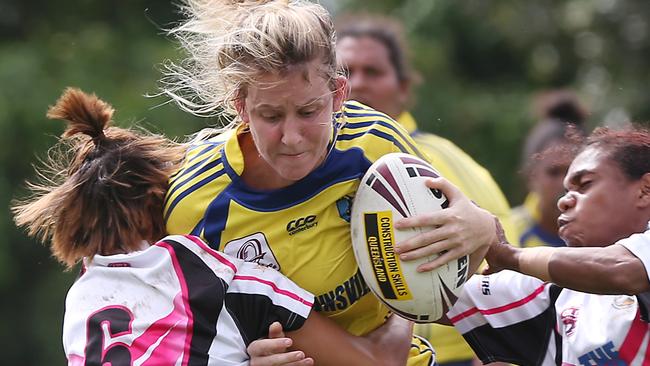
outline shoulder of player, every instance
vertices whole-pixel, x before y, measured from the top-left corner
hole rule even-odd
[[[344,105],[340,112],[337,113],[336,118],[337,122],[342,123],[341,131],[352,133],[355,132],[364,132],[369,130],[382,128],[391,130],[395,127],[400,127],[399,131],[403,133],[405,132],[397,122],[387,115],[355,101],[347,101]]]
[[[228,281],[230,280],[232,275],[237,272],[243,261],[232,257],[224,253],[211,248],[208,244],[198,237],[193,235],[168,235],[154,245],[165,248],[176,255],[179,250],[187,250],[192,253],[203,262],[213,269],[228,269],[230,274]],[[226,274],[222,270],[221,274]]]
[[[389,116],[357,102],[351,101],[344,104],[342,110],[335,115],[335,122],[339,127],[336,140],[336,148],[342,150],[346,150],[350,148],[360,148],[366,152],[375,155],[372,151],[380,154],[380,156],[390,152],[399,151],[419,155],[418,149],[406,130]]]
[[[220,148],[216,147],[212,149],[205,149],[203,154],[197,154],[193,160],[187,160],[181,170],[171,177],[165,200],[163,212],[164,218],[167,224],[167,228],[170,233],[187,233],[191,231],[204,215],[205,210],[212,200],[206,200],[205,197],[217,197],[231,182],[230,176],[226,172],[221,156]]]
[[[167,195],[167,200],[174,200],[175,198],[197,190],[202,190],[210,187],[214,188],[214,183],[221,180],[225,180],[229,182],[229,178],[225,171],[222,153],[222,147],[223,143],[213,143],[207,142],[199,145],[194,145],[190,147],[182,167],[170,177],[169,184],[169,189]]]
[[[222,156],[222,149],[224,145],[224,140],[219,140],[215,141],[211,139],[191,143],[187,145],[188,147],[182,166],[179,171],[181,173],[196,166],[197,164],[213,162],[216,161],[221,160]],[[179,175],[177,172],[174,177]]]

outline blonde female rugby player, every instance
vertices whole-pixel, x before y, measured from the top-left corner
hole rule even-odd
[[[208,131],[192,146],[180,171],[171,178],[164,210],[167,230],[173,234],[194,234],[202,237],[214,248],[239,258],[276,269],[315,295],[315,308],[354,335],[363,335],[383,324],[390,312],[371,293],[359,272],[350,243],[349,213],[351,200],[365,172],[374,161],[386,153],[399,151],[417,155],[423,155],[406,131],[386,115],[356,102],[346,102],[347,82],[337,71],[333,28],[330,16],[322,6],[306,1],[187,1],[183,8],[186,20],[172,31],[187,52],[189,57],[176,65],[169,64],[163,83],[164,92],[189,111],[201,115],[227,115],[233,120],[226,132],[212,137]],[[477,250],[495,239],[494,217],[463,199],[444,213],[433,213],[396,223],[403,226],[437,226],[441,227],[398,244],[402,259],[414,259],[433,253],[429,245],[436,242],[447,250],[440,260],[448,260]],[[433,364],[433,353],[424,340],[414,338],[409,364]],[[422,264],[421,270],[431,269],[430,264]]]

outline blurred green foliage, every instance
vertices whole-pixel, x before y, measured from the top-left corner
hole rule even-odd
[[[530,99],[540,90],[564,86],[576,90],[592,111],[590,125],[648,121],[650,114],[650,70],[645,63],[650,57],[650,3],[640,0],[460,0],[372,0],[321,0],[334,13],[362,10],[392,15],[404,21],[412,48],[412,61],[424,80],[417,90],[417,103],[413,111],[422,128],[450,138],[491,171],[513,203],[519,202],[525,190],[516,176],[522,139],[534,121],[530,113]],[[168,58],[177,58],[177,47],[164,36],[164,29],[176,20],[175,6],[167,1],[146,0],[116,1],[78,0],[70,2],[37,0],[0,0],[0,208],[0,292],[2,313],[7,315],[0,325],[0,343],[4,346],[3,365],[56,365],[65,363],[61,343],[61,327],[65,292],[76,275],[75,270],[67,272],[51,258],[47,248],[29,239],[11,223],[10,200],[24,196],[23,180],[34,177],[31,164],[44,155],[62,131],[62,122],[45,120],[44,113],[66,86],[76,86],[96,93],[117,108],[115,119],[119,125],[137,124],[173,136],[183,136],[211,123],[183,113],[162,99],[143,97],[156,92],[158,73],[156,65]]]
[[[649,91],[650,69],[645,65],[650,53],[650,3],[643,1],[593,0],[552,0],[536,1],[492,0],[436,1],[423,0],[367,2],[355,1],[337,2],[341,11],[352,10],[388,14],[402,20],[408,32],[414,66],[421,74],[423,81],[416,93],[417,102],[414,113],[422,129],[435,132],[449,138],[489,169],[513,204],[521,203],[525,188],[517,177],[522,139],[535,121],[531,113],[531,99],[541,90],[563,87],[574,89],[592,112],[588,122],[591,127],[602,124],[616,125],[632,121],[645,123],[650,115]]]

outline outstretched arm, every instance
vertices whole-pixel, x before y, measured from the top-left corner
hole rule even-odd
[[[412,323],[395,315],[391,316],[382,326],[364,337],[353,336],[319,313],[312,311],[303,326],[296,331],[286,332],[286,338],[279,323],[272,324],[269,333],[269,339],[256,340],[249,345],[248,349],[252,366],[265,366],[276,365],[295,366],[312,365],[315,361],[320,365],[366,365],[370,366],[379,365],[405,365],[410,346],[412,334]],[[290,349],[295,351],[288,351],[290,343]]]
[[[538,278],[544,281],[552,282],[560,286],[584,292],[600,294],[638,294],[650,290],[650,283],[646,269],[642,261],[623,245],[616,244],[605,247],[586,247],[574,248],[570,247],[554,248],[547,247],[525,248],[516,248],[505,244],[493,246],[486,256],[489,266],[485,273],[492,273],[504,269],[509,269]],[[650,238],[646,244],[650,246]]]

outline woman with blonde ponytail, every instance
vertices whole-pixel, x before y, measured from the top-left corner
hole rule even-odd
[[[28,185],[34,195],[13,206],[16,224],[27,228],[28,233],[50,243],[53,255],[69,269],[81,262],[81,274],[67,293],[63,331],[63,344],[69,365],[237,365],[247,365],[251,360],[246,348],[251,341],[266,335],[267,325],[276,322],[296,339],[296,346],[306,350],[324,346],[338,351],[321,357],[320,363],[326,365],[343,365],[360,358],[359,365],[389,365],[406,356],[408,344],[395,342],[385,335],[391,324],[370,333],[369,338],[353,337],[312,310],[313,296],[276,271],[237,259],[211,249],[200,238],[192,236],[166,236],[161,212],[169,176],[178,169],[186,148],[158,135],[110,126],[113,109],[106,103],[77,89],[68,89],[48,113],[48,117],[67,121],[68,126],[41,174],[45,183]],[[314,363],[301,351],[275,356],[287,360],[301,359],[302,364]]]
[[[336,63],[334,30],[329,13],[320,5],[305,0],[245,1],[185,0],[181,9],[185,20],[170,32],[179,42],[188,57],[178,62],[166,62],[161,90],[183,109],[199,116],[223,116],[232,123],[222,128],[199,133],[179,172],[172,177],[164,208],[166,227],[169,233],[198,235],[208,242],[211,247],[247,261],[277,269],[316,296],[314,308],[354,335],[365,335],[383,324],[390,312],[370,291],[358,269],[350,243],[349,209],[361,177],[375,160],[390,152],[403,152],[424,157],[407,132],[389,117],[357,102],[347,101],[348,84]],[[439,263],[473,252],[496,240],[494,217],[462,196],[447,210],[404,220],[399,227],[425,226],[438,228],[399,245],[402,260],[410,260],[442,252]],[[414,336],[408,365],[433,365],[434,354],[427,342]],[[450,190],[446,184],[429,182],[429,187]],[[422,271],[431,270],[438,263],[429,262],[421,267]],[[410,323],[396,322],[396,329],[409,329]],[[319,362],[319,354],[305,352]],[[332,353],[324,345],[321,353]]]

